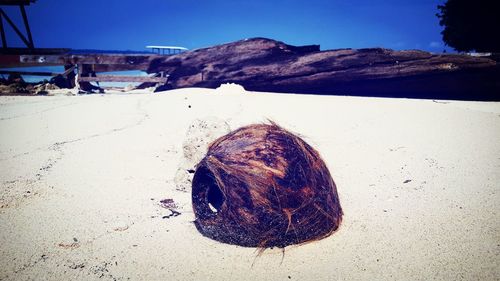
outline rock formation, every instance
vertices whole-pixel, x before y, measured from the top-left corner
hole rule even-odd
[[[151,63],[148,72],[165,71],[170,74],[169,83],[172,88],[195,87],[203,87],[216,88],[222,83],[234,82],[251,91],[272,91],[276,92],[374,96],[447,99],[482,100],[500,100],[500,68],[494,57],[475,57],[467,55],[449,54],[435,54],[418,50],[397,51],[379,48],[361,49],[344,49],[320,51],[317,45],[297,47],[273,40],[262,38],[254,38],[187,52],[181,54],[154,59]]]

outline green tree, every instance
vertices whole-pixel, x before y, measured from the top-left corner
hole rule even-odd
[[[498,52],[500,52],[500,0],[447,0],[444,4],[437,6],[440,12],[436,15],[440,20],[440,24],[445,29],[441,32],[444,43],[458,51]]]

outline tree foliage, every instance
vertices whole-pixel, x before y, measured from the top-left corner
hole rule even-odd
[[[438,6],[439,12],[437,16],[440,20],[440,25],[445,28],[441,33],[445,43],[458,51],[498,52],[500,52],[500,0],[447,0],[444,4]]]

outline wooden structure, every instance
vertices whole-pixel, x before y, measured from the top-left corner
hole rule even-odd
[[[0,74],[16,74],[23,75],[42,76],[53,76],[62,75],[63,77],[67,77],[70,73],[74,72],[75,68],[75,66],[73,66],[66,69],[63,73],[45,72],[23,71],[18,71],[4,70],[0,70]]]
[[[0,7],[0,34],[2,41],[2,46],[0,53],[0,68],[44,66],[64,66],[65,71],[61,73],[29,71],[0,70],[0,74],[10,74],[41,76],[61,76],[66,80],[68,85],[74,87],[78,83],[82,90],[97,88],[89,83],[92,82],[129,82],[154,83],[158,86],[166,84],[168,77],[164,72],[154,73],[147,76],[128,76],[97,74],[103,72],[134,70],[147,71],[152,60],[156,58],[161,58],[160,53],[160,48],[164,55],[167,48],[169,53],[179,53],[188,49],[179,47],[153,46],[158,49],[158,54],[104,54],[100,53],[90,54],[71,54],[70,49],[49,49],[35,48],[25,9],[24,8],[37,0],[0,0],[0,6],[14,6],[19,6],[22,15],[26,36],[22,32],[2,8]],[[9,48],[4,28],[4,20],[11,27],[26,46],[26,48]]]
[[[66,70],[62,73],[42,72],[25,72],[5,70],[0,70],[0,74],[19,74],[24,75],[55,76],[60,75],[67,79],[75,87],[75,80],[79,83],[82,89],[93,88],[88,82],[129,82],[154,83],[159,86],[167,83],[168,75],[163,72],[153,73],[148,76],[126,76],[98,74],[102,72],[109,72],[133,70],[147,71],[152,61],[164,57],[159,55],[131,54],[80,54],[76,55],[68,52],[57,54],[53,49],[54,53],[42,54],[44,53],[28,54],[0,54],[0,68],[24,67],[43,66],[64,66]]]
[[[6,5],[9,6],[19,6],[26,32],[26,38],[25,36],[2,8],[0,8],[0,33],[2,41],[2,48],[7,49],[8,47],[7,40],[3,24],[3,18],[9,24],[18,36],[21,39],[28,49],[35,49],[34,44],[26,13],[25,7],[36,1],[34,0],[0,0],[0,6]]]

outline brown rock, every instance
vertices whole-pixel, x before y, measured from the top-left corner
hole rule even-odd
[[[204,87],[215,88],[224,83],[236,83],[251,91],[272,91],[279,92],[402,97],[431,98],[448,98],[478,100],[500,100],[499,67],[496,61],[489,57],[474,57],[466,55],[436,54],[417,50],[397,51],[379,48],[365,49],[346,49],[319,51],[318,45],[298,47],[288,45],[281,42],[263,38],[254,38],[192,51],[156,59],[151,62],[149,72],[165,71],[170,74],[169,83],[173,88],[194,87]]]

